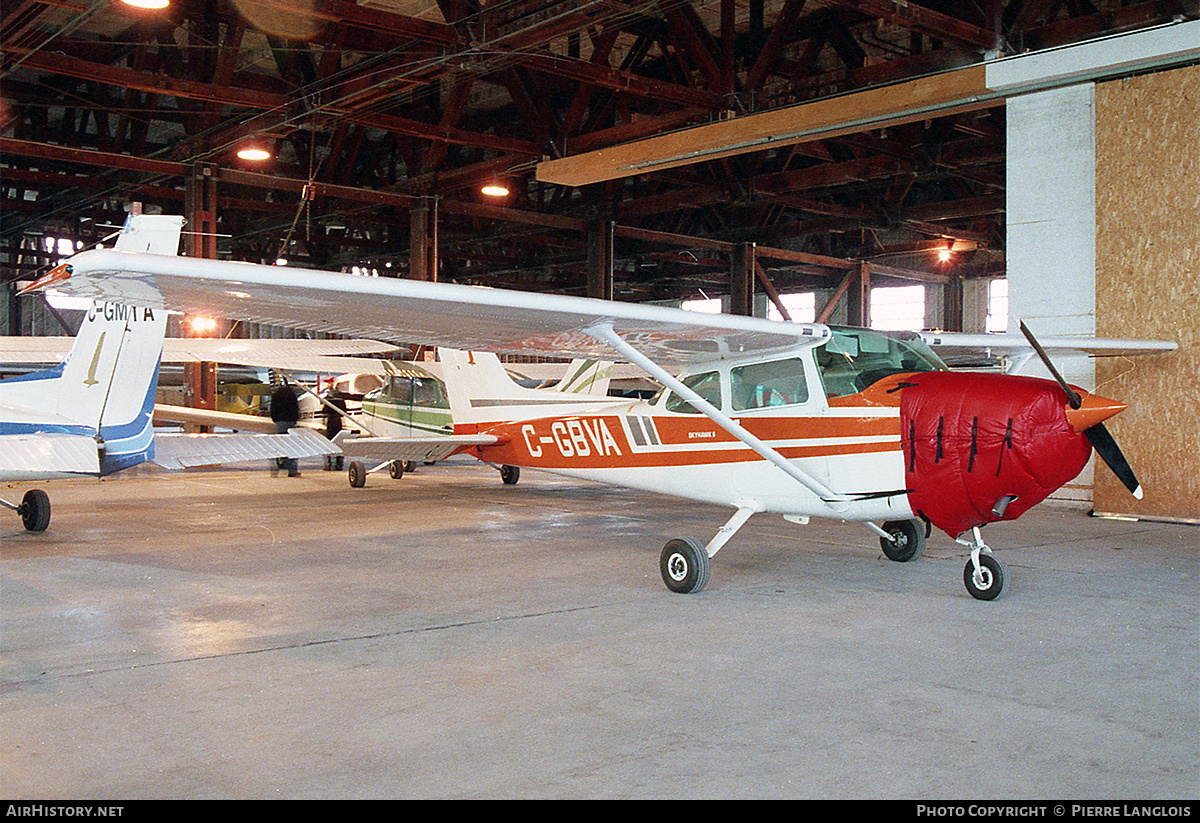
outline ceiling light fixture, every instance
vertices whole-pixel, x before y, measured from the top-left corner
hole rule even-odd
[[[486,184],[481,189],[481,193],[490,197],[504,197],[508,195],[509,191],[508,187],[498,181],[494,180]]]
[[[247,146],[237,151],[237,156],[243,160],[256,161],[262,161],[270,158],[271,154],[267,151],[259,146]]]
[[[169,0],[122,0],[125,4],[139,8],[148,9],[159,9],[166,8],[169,4]]]
[[[217,328],[217,323],[215,319],[204,316],[194,316],[189,318],[188,325],[194,336],[203,337],[213,335]]]

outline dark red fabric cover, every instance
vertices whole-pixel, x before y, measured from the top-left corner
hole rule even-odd
[[[912,509],[952,537],[989,522],[1014,519],[1081,472],[1092,450],[1084,435],[1072,431],[1065,418],[1066,395],[1054,381],[1007,375],[959,372],[929,372],[911,376],[901,395],[902,441],[906,466],[906,481]],[[993,506],[1006,495],[1017,496],[1000,517],[993,513]]]

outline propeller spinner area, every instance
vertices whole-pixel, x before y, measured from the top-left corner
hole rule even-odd
[[[1127,406],[1095,396],[1089,396],[1086,400],[1071,386],[1066,382],[1034,335],[1022,321],[1019,325],[1022,333],[1030,343],[1046,368],[1066,394],[1070,410],[1066,415],[1076,430],[1082,432],[1098,455],[1116,476],[1137,499],[1143,498],[1143,491],[1130,465],[1112,436],[1102,422]],[[1102,415],[1096,413],[1106,402],[1112,410]],[[1085,409],[1085,405],[1090,405],[1090,409]]]

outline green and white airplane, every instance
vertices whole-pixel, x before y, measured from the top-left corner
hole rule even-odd
[[[445,383],[439,375],[441,362],[382,362],[385,372],[383,385],[364,394],[359,412],[346,414],[343,430],[326,432],[342,450],[351,487],[365,486],[366,475],[387,469],[391,477],[399,479],[407,468],[416,462],[433,463],[459,451],[471,439],[455,435],[453,415]],[[594,407],[598,398],[607,397],[613,370],[612,362],[577,358],[566,366],[562,378],[550,385],[522,389],[514,379],[513,387],[530,403],[562,403],[582,402]],[[515,484],[519,478],[517,466],[497,466],[504,484]],[[466,357],[496,360],[495,368],[503,368],[495,354],[472,351]],[[428,438],[432,439],[414,444],[414,438]]]

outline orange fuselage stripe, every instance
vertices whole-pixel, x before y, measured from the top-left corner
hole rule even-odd
[[[480,456],[491,462],[564,469],[644,468],[687,465],[728,464],[760,460],[756,454],[730,434],[704,418],[605,415],[601,416],[532,420],[478,428],[501,438],[497,445],[480,448]],[[748,431],[769,444],[785,457],[790,459],[900,452],[900,425],[897,417],[770,417],[738,420]],[[625,425],[651,427],[638,433],[642,444],[631,443]],[[821,441],[808,444],[794,442],[800,440]]]

